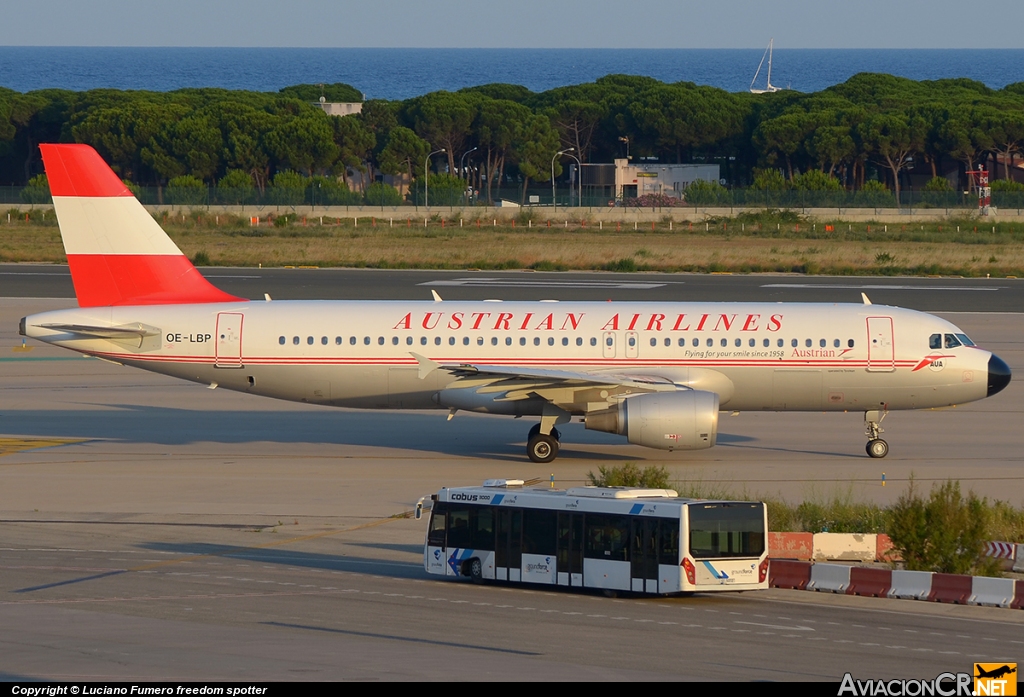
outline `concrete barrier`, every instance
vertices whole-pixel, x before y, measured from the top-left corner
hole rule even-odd
[[[942,602],[958,604],[967,604],[968,600],[972,594],[973,577],[964,575],[939,573],[932,575],[931,590],[927,600],[938,602]]]
[[[1015,560],[1012,568],[1013,572],[1024,573],[1024,544],[1017,544],[1015,551]]]
[[[794,561],[771,559],[769,569],[769,587],[805,590],[810,580],[811,563],[803,561]]]
[[[1015,599],[1016,585],[1014,579],[978,577],[973,577],[971,595],[968,600],[968,604],[1004,607],[1009,608]]]
[[[885,562],[902,561],[901,555],[894,547],[891,538],[885,534],[878,534],[876,537],[876,552],[875,561]]]
[[[857,567],[853,567],[850,573],[849,586],[846,591],[847,594],[882,598],[887,597],[892,585],[892,573],[891,569]]]
[[[811,568],[810,581],[807,586],[807,590],[845,594],[850,585],[851,567],[846,565],[814,563]]]
[[[820,533],[815,533],[813,543],[813,559],[818,560],[874,561],[877,553],[877,534]]]
[[[1014,598],[1011,604],[1011,608],[1018,609],[1024,609],[1024,580],[1017,580],[1015,584],[1016,588]]]
[[[813,533],[781,532],[769,532],[768,537],[769,556],[773,559],[811,560],[813,551]]]
[[[895,570],[892,574],[892,587],[888,594],[889,598],[900,598],[924,600],[928,599],[931,592],[932,572],[917,571]]]

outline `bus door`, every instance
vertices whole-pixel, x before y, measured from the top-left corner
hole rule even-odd
[[[659,519],[635,517],[631,519],[631,537],[630,552],[631,574],[631,591],[636,592],[643,592],[654,593],[658,592],[658,543],[657,539],[658,525]]]
[[[522,510],[499,508],[497,511],[495,553],[496,580],[520,582],[522,567],[522,530],[523,514]]]
[[[559,512],[557,523],[557,561],[556,565],[558,585],[583,586],[583,515],[578,513]]]

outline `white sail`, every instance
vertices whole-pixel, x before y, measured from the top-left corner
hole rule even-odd
[[[773,51],[773,37],[769,43],[764,55],[763,55],[751,84],[749,91],[754,94],[774,93],[781,89],[771,84],[772,55]],[[768,60],[767,79],[767,85],[765,89],[759,89],[754,86],[757,81],[760,71],[763,66],[766,56]]]

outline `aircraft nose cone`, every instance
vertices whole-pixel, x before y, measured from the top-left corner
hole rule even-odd
[[[1011,371],[1007,364],[993,353],[988,363],[988,390],[987,395],[991,396],[1001,391],[1008,385],[1011,380]]]

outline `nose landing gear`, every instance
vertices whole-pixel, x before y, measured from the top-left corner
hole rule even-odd
[[[887,442],[878,436],[885,431],[880,426],[881,421],[886,417],[888,411],[882,410],[870,410],[865,412],[865,433],[868,439],[866,446],[866,452],[872,458],[883,458],[888,454],[889,448]]]

